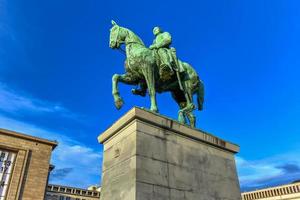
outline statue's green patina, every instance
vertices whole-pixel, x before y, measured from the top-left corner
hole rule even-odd
[[[167,32],[163,32],[159,27],[155,27],[153,31],[155,38],[153,43],[148,49],[138,36],[128,29],[118,25],[112,20],[112,27],[110,31],[110,37],[109,46],[113,49],[119,49],[122,43],[126,46],[125,74],[115,74],[112,78],[112,92],[116,108],[119,109],[124,105],[118,89],[118,82],[122,82],[126,84],[134,85],[138,85],[139,89],[133,89],[132,93],[136,95],[145,96],[148,89],[151,102],[150,110],[154,112],[158,112],[158,109],[156,99],[156,92],[160,93],[165,92],[171,92],[172,96],[179,106],[180,108],[178,116],[178,120],[182,123],[187,124],[187,119],[191,127],[195,127],[196,119],[193,113],[195,106],[193,103],[193,95],[196,94],[197,98],[198,110],[202,110],[202,107],[204,99],[204,89],[203,84],[196,72],[188,63],[180,61],[176,56],[176,52],[174,48],[170,47],[172,40],[171,35]]]

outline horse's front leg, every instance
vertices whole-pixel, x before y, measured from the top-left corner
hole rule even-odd
[[[114,103],[117,109],[120,109],[123,105],[124,102],[123,101],[121,97],[120,98],[120,94],[118,88],[118,83],[120,79],[120,77],[123,75],[118,74],[114,74],[112,78],[112,94],[114,99]]]
[[[133,85],[137,84],[135,79],[132,78],[130,74],[126,73],[128,74],[121,74],[123,75],[118,74],[114,74],[112,78],[112,93],[114,100],[115,105],[117,109],[119,109],[123,106],[124,102],[120,95],[118,87],[118,83],[119,81],[124,83],[126,84]]]
[[[144,65],[143,68],[143,74],[146,80],[147,85],[151,102],[151,105],[150,110],[154,112],[158,112],[158,110],[156,98],[155,81],[154,70],[152,66],[150,65]]]

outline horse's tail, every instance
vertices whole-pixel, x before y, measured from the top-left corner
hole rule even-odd
[[[198,86],[196,91],[197,97],[198,110],[202,110],[203,109],[204,97],[204,86],[203,82],[199,79]]]

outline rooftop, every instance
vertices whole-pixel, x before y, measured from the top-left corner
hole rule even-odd
[[[21,139],[30,140],[36,142],[47,144],[52,146],[52,150],[53,149],[58,145],[58,142],[57,141],[53,141],[42,138],[37,137],[29,135],[26,134],[13,131],[1,128],[0,129],[0,134],[8,135],[12,137],[23,138]]]

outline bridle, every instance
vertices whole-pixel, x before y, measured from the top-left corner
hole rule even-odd
[[[120,46],[121,43],[118,42],[119,33],[120,27],[116,25],[114,26],[117,28],[117,32],[116,37],[111,40],[114,42],[114,46],[116,47]]]
[[[126,55],[126,51],[125,50],[121,48],[121,44],[125,43],[125,41],[119,42],[118,39],[120,30],[120,26],[116,25],[114,26],[117,26],[117,31],[116,29],[117,33],[116,35],[112,40],[114,44],[115,47],[116,45],[116,49],[120,51],[122,53]],[[140,44],[139,42],[131,41],[130,41],[126,43],[126,45],[131,44]]]
[[[118,50],[125,55],[126,55],[126,51],[125,50],[121,48],[121,44],[125,42],[118,42],[119,33],[120,31],[120,27],[118,25],[114,25],[117,27],[117,32],[116,37],[112,40],[114,44],[114,45],[116,48]]]

